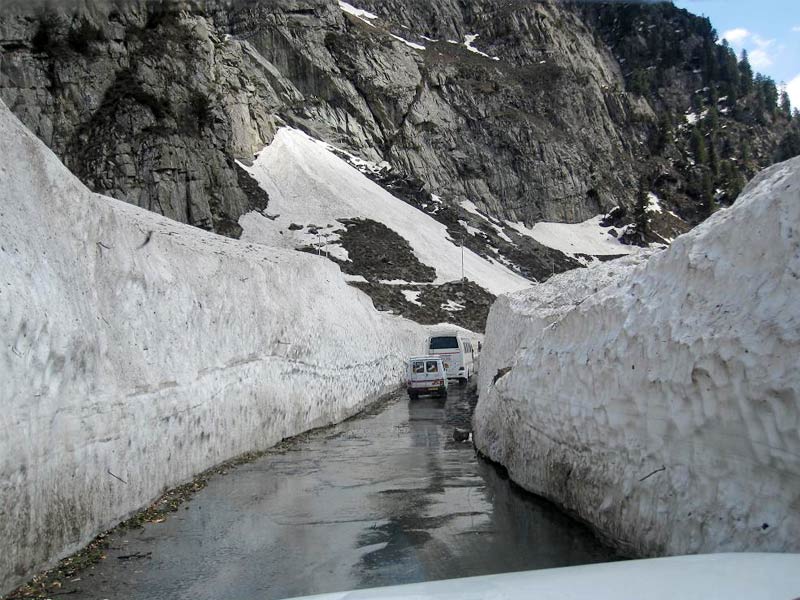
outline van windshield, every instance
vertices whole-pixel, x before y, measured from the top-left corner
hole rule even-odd
[[[431,350],[446,349],[458,349],[458,342],[457,337],[453,336],[440,336],[438,337],[431,337],[429,349]]]

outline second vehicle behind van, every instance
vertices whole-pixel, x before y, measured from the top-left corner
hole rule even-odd
[[[455,331],[444,331],[432,334],[428,340],[428,351],[430,355],[438,356],[442,358],[448,379],[458,379],[463,385],[467,382],[474,372],[476,353],[476,349],[470,339]]]

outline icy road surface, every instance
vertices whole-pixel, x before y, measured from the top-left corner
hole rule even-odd
[[[613,560],[613,554],[587,530],[546,503],[524,494],[499,475],[495,468],[477,457],[470,443],[455,443],[452,436],[454,426],[468,427],[475,400],[474,393],[455,386],[446,401],[424,397],[411,403],[403,393],[396,393],[362,415],[292,442],[284,454],[274,453],[214,479],[187,504],[161,524],[147,524],[143,530],[132,530],[112,538],[106,559],[61,590],[74,598],[271,599],[331,591]]]

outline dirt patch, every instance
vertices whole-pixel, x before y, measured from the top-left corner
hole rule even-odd
[[[477,332],[484,332],[488,312],[495,297],[473,281],[451,282],[439,285],[391,285],[376,283],[352,283],[371,297],[377,309],[398,314],[422,324],[452,323]],[[402,292],[418,292],[415,302],[405,296]]]
[[[345,262],[338,261],[343,272],[354,275],[360,275],[372,282],[383,280],[402,280],[416,282],[433,282],[436,277],[435,269],[424,264],[415,256],[409,243],[401,236],[383,224],[369,219],[341,219],[340,221],[345,227],[345,231],[340,234],[340,244],[347,250],[350,260]]]

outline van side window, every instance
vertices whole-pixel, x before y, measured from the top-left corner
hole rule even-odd
[[[412,367],[412,369],[413,373],[418,374],[424,373],[425,365],[426,364],[422,361],[414,361]]]
[[[427,373],[437,373],[438,371],[438,365],[436,361],[427,361]]]

